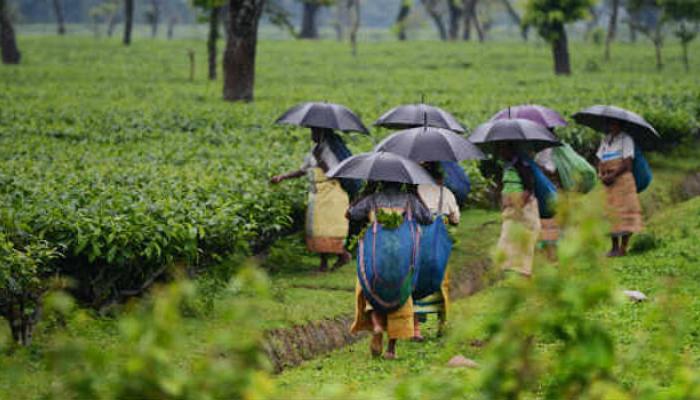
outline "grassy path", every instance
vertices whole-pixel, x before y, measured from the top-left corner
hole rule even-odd
[[[673,311],[682,315],[687,323],[674,337],[675,350],[684,349],[694,367],[700,367],[700,347],[696,340],[700,333],[700,250],[696,240],[700,235],[700,198],[685,200],[686,194],[680,193],[680,183],[689,173],[700,170],[700,163],[689,158],[670,158],[657,159],[654,186],[641,196],[647,217],[647,228],[644,240],[638,241],[634,252],[628,257],[610,262],[620,292],[625,289],[640,290],[649,296],[650,301],[642,304],[633,304],[621,299],[616,305],[602,308],[592,317],[600,318],[615,335],[615,344],[619,358],[617,370],[626,386],[634,387],[635,383],[654,374],[668,362],[667,348],[654,348],[651,342],[655,332],[666,332],[667,322],[659,314],[670,311],[666,309],[669,293],[680,294],[681,298]],[[483,340],[486,336],[486,322],[496,309],[504,283],[498,283],[493,287],[453,303],[452,320],[460,331],[468,330],[469,340],[454,341],[449,338],[436,339],[434,319],[427,324],[427,343],[399,342],[399,360],[392,362],[372,359],[368,353],[368,339],[284,372],[278,379],[281,389],[289,393],[298,393],[304,398],[324,398],[331,395],[333,386],[340,383],[349,385],[349,391],[359,398],[384,397],[396,389],[396,382],[404,382],[401,390],[406,390],[405,383],[415,381],[424,371],[435,370],[452,375],[468,386],[477,387],[477,374],[472,370],[453,370],[444,366],[451,357],[458,354],[480,361],[483,355]],[[466,229],[462,240],[487,246],[490,233]],[[465,253],[458,251],[455,255],[455,264],[461,264]]]

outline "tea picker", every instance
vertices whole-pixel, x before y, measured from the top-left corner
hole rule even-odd
[[[306,244],[309,251],[320,254],[320,271],[327,271],[329,255],[338,255],[338,259],[334,266],[336,268],[348,262],[352,258],[345,248],[345,241],[349,231],[348,222],[344,216],[350,200],[359,190],[360,182],[353,180],[328,179],[325,173],[352,155],[342,139],[333,131],[369,133],[360,118],[347,108],[341,105],[330,103],[310,102],[300,104],[290,109],[276,120],[276,124],[288,124],[311,128],[311,138],[315,145],[306,156],[303,163],[298,170],[272,177],[271,184],[277,184],[285,180],[308,176],[310,182],[305,226]]]
[[[641,116],[633,112],[615,106],[595,105],[574,114],[573,118],[579,123],[606,134],[602,141],[596,154],[598,161],[598,174],[605,187],[608,212],[612,227],[611,232],[611,249],[607,256],[614,257],[626,255],[631,235],[644,229],[638,193],[644,191],[651,182],[652,178],[650,167],[643,154],[641,149],[652,150],[658,146],[659,136],[655,129]]]

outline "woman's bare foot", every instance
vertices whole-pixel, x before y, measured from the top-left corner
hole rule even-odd
[[[383,334],[381,333],[374,333],[371,340],[370,345],[370,351],[372,356],[374,357],[378,357],[382,355],[383,341]]]
[[[608,252],[606,256],[610,258],[619,257],[623,256],[624,254],[618,249],[614,249],[616,250],[610,250],[612,251]]]
[[[371,315],[371,319],[373,326],[373,332],[376,334],[381,334],[383,331],[382,317],[376,311],[372,311]]]
[[[414,319],[414,334],[412,340],[412,341],[417,342],[422,342],[426,339],[422,336],[420,328],[420,324],[417,318],[415,316]]]
[[[332,267],[334,270],[339,268],[348,263],[352,258],[351,254],[347,251],[340,255],[337,260]]]
[[[397,340],[395,339],[389,339],[387,349],[384,355],[384,359],[389,360],[394,360],[397,358],[396,351],[396,344]]]
[[[320,257],[320,261],[319,272],[327,272],[328,270],[328,256],[325,254],[321,254]]]

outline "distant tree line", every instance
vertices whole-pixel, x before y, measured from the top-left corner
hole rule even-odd
[[[589,33],[601,28],[601,22],[607,17],[606,25],[604,59],[612,59],[612,45],[616,38],[619,23],[626,23],[630,30],[630,40],[635,41],[638,33],[648,38],[654,45],[657,69],[663,68],[663,45],[668,34],[673,34],[682,45],[684,66],[689,69],[689,45],[696,37],[700,29],[700,0],[380,0],[186,0],[41,0],[0,0],[0,42],[3,64],[20,63],[21,55],[16,43],[13,21],[56,22],[58,35],[66,34],[66,23],[83,22],[87,15],[99,36],[101,26],[106,25],[106,34],[112,36],[118,23],[123,23],[123,44],[131,44],[134,21],[139,20],[150,25],[152,36],[157,36],[162,22],[167,21],[167,36],[171,38],[177,21],[206,21],[209,27],[207,42],[209,79],[217,79],[217,44],[221,31],[225,32],[226,44],[223,57],[224,85],[223,98],[232,101],[251,101],[253,97],[255,63],[259,24],[263,21],[276,25],[287,31],[295,38],[311,40],[319,39],[319,19],[322,14],[334,29],[338,40],[349,40],[353,54],[357,54],[357,37],[363,15],[368,24],[384,20],[400,40],[408,40],[407,32],[416,17],[433,23],[440,40],[470,40],[475,37],[481,42],[486,41],[498,17],[517,28],[522,39],[528,40],[530,28],[536,30],[540,37],[550,45],[555,73],[561,75],[571,74],[567,26],[577,22],[586,21],[585,30]],[[396,14],[387,13],[387,7],[396,10]]]

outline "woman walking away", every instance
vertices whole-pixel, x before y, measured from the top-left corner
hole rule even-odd
[[[603,139],[597,153],[597,158],[599,159],[598,170],[599,177],[605,186],[608,211],[612,226],[611,233],[612,248],[608,255],[610,257],[618,257],[626,254],[630,238],[633,233],[641,231],[643,227],[640,202],[637,193],[635,179],[632,172],[633,160],[635,156],[635,142],[630,136],[622,131],[620,123],[612,120],[608,125],[608,133]]]
[[[550,261],[556,260],[556,251],[560,233],[558,224],[555,217],[546,218],[541,215],[540,222],[541,224],[540,243]],[[553,148],[546,148],[536,154],[535,161],[547,177],[554,185],[559,192],[562,189],[557,168],[552,156]]]
[[[498,142],[497,147],[498,155],[504,163],[502,183],[502,225],[498,248],[505,254],[501,266],[506,270],[511,270],[529,277],[532,273],[532,268],[535,248],[541,228],[537,199],[534,194],[535,178],[531,168],[520,154],[516,150],[515,144],[509,142]]]
[[[433,218],[446,218],[450,225],[458,225],[460,220],[460,210],[454,195],[444,184],[444,173],[439,162],[429,162],[422,164],[435,180],[437,184],[422,184],[418,186],[418,195],[428,208]],[[426,321],[429,314],[437,314],[439,322],[438,335],[442,336],[446,324],[449,301],[449,271],[446,266],[440,290],[420,299],[414,299],[414,341],[424,341],[420,328],[420,323]]]
[[[355,319],[350,332],[369,331],[373,334],[370,346],[371,354],[377,357],[382,354],[383,346],[383,332],[387,334],[389,340],[384,359],[396,359],[396,343],[398,339],[410,339],[413,335],[413,305],[410,295],[410,288],[405,302],[392,311],[382,311],[378,307],[374,307],[364,293],[358,277],[356,288],[356,298]],[[379,188],[376,192],[361,199],[348,209],[347,216],[351,220],[375,223],[375,219],[386,228],[398,228],[391,221],[413,219],[420,224],[428,224],[432,221],[430,212],[417,196],[409,191],[402,191],[401,183],[385,182],[379,182]],[[394,267],[392,263],[374,265],[380,269]],[[357,262],[363,262],[363,249],[361,245]],[[406,252],[408,249],[392,249],[401,252]],[[377,260],[387,254],[377,254]],[[381,251],[381,247],[375,250]]]
[[[339,255],[334,268],[340,267],[351,259],[350,254],[344,249],[345,239],[348,234],[348,222],[344,216],[349,204],[349,197],[338,179],[331,179],[326,177],[326,172],[337,165],[339,161],[335,147],[337,141],[343,142],[331,129],[311,127],[311,137],[315,144],[298,170],[285,174],[274,176],[270,183],[277,184],[285,180],[308,176],[310,184],[306,217],[306,244],[309,251],[320,254],[320,271],[327,271],[329,255]]]

